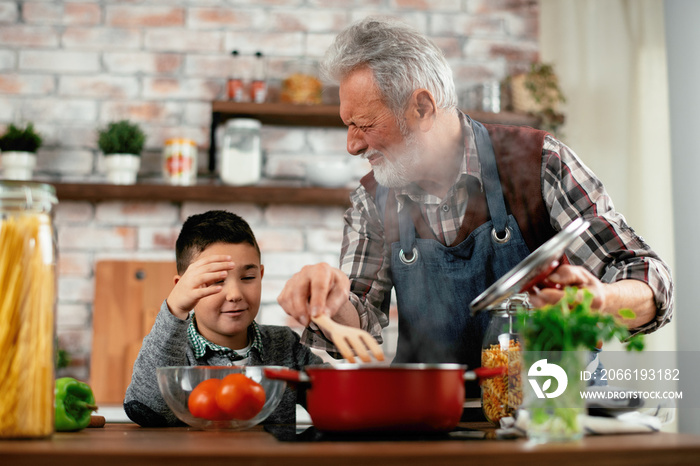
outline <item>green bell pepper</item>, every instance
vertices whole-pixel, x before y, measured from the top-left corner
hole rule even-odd
[[[56,380],[55,389],[55,431],[63,432],[68,431],[78,431],[84,429],[89,425],[92,412],[98,409],[95,403],[94,395],[89,385],[70,377],[64,377]]]

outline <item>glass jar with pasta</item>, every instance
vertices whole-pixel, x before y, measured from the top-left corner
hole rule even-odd
[[[50,436],[54,430],[55,324],[56,284],[56,238],[53,223],[53,209],[57,202],[54,188],[48,184],[0,180],[0,355],[0,438],[41,438]]]
[[[514,330],[517,309],[530,308],[527,293],[515,295],[491,309],[491,319],[483,340],[481,359],[481,367],[494,367],[507,366],[507,371],[501,376],[483,380],[481,385],[482,395],[482,409],[487,420],[498,426],[501,418],[511,416],[523,402],[521,340]]]

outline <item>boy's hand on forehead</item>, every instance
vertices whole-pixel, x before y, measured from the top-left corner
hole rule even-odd
[[[235,265],[227,255],[214,255],[201,257],[190,264],[183,275],[175,277],[175,284],[166,302],[171,313],[180,319],[185,320],[190,312],[202,298],[218,293],[224,288],[220,283],[226,278],[228,271],[233,269]]]

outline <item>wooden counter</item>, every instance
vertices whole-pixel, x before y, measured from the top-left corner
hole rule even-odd
[[[91,428],[75,433],[57,433],[47,440],[0,440],[0,456],[3,464],[15,466],[52,464],[78,466],[144,465],[195,466],[224,464],[287,465],[312,466],[375,465],[461,465],[516,466],[535,465],[599,466],[612,465],[700,465],[700,436],[664,433],[587,437],[578,443],[531,446],[525,440],[353,441],[288,442],[278,440],[258,426],[252,430],[240,432],[209,432],[180,428],[146,429],[130,424],[108,424],[103,428]]]

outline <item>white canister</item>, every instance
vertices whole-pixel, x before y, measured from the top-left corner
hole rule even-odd
[[[262,159],[260,129],[262,124],[256,119],[236,118],[227,121],[224,133],[220,162],[220,177],[223,182],[230,185],[250,185],[258,183],[261,177]]]
[[[196,144],[193,140],[185,138],[166,139],[163,154],[163,173],[164,177],[169,184],[176,185],[192,185],[196,184],[197,172],[197,148]]]

